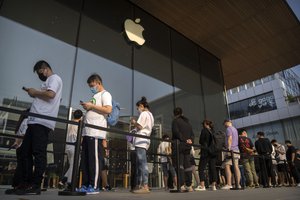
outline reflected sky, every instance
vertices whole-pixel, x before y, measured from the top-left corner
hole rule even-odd
[[[132,108],[132,104],[139,100],[141,96],[146,96],[149,102],[154,101],[165,96],[172,94],[173,90],[172,86],[137,71],[134,72],[134,83],[139,83],[134,86],[134,99],[132,99],[132,70],[82,49],[78,49],[75,72],[74,90],[71,101],[70,100],[72,79],[75,59],[75,47],[42,33],[3,17],[0,17],[0,42],[1,46],[0,53],[0,67],[1,71],[0,78],[0,97],[2,102],[4,98],[8,98],[12,99],[17,97],[18,101],[32,102],[32,99],[21,89],[23,86],[30,87],[39,88],[41,83],[37,76],[32,70],[36,61],[43,59],[47,61],[51,66],[54,72],[58,74],[62,79],[64,85],[61,105],[68,106],[70,101],[73,108],[81,108],[79,104],[79,100],[88,101],[92,95],[86,81],[89,76],[93,73],[97,73],[102,77],[105,88],[112,94],[113,98],[121,104],[122,110],[122,115],[131,115]]]

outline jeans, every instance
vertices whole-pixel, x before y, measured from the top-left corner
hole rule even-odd
[[[148,185],[148,173],[149,175],[148,168],[146,152],[146,149],[138,147],[135,147],[136,151],[136,155],[137,157],[136,162],[137,172],[137,176],[138,184],[143,185]]]
[[[258,179],[255,168],[254,159],[252,158],[243,158],[241,161],[243,166],[244,166],[245,173],[248,183],[249,187],[250,186],[254,184],[258,184]]]

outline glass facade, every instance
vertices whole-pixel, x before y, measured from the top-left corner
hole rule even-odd
[[[160,138],[162,134],[171,134],[172,111],[176,105],[183,108],[185,116],[189,118],[193,126],[196,137],[195,143],[197,144],[201,128],[201,123],[204,118],[208,118],[215,122],[216,129],[222,129],[222,120],[227,117],[226,103],[224,96],[224,85],[220,61],[214,56],[147,13],[125,0],[98,1],[86,0],[81,1],[49,0],[30,0],[26,1],[4,0],[1,5],[0,12],[0,69],[0,103],[2,107],[8,107],[22,110],[30,106],[32,99],[22,90],[23,86],[28,87],[39,88],[40,82],[37,76],[32,72],[33,66],[38,60],[44,59],[50,64],[54,72],[58,74],[63,80],[63,95],[58,118],[68,119],[72,110],[81,108],[79,100],[88,101],[92,95],[86,82],[88,77],[93,73],[98,73],[102,77],[104,86],[121,105],[121,118],[116,128],[125,131],[129,130],[129,116],[137,116],[135,103],[144,95],[150,104],[150,108],[155,118],[155,126],[157,130],[153,136]],[[113,132],[108,135],[109,146],[112,150],[110,156],[110,170],[113,178],[118,173],[128,173],[127,152],[119,150],[128,147],[124,136]],[[63,155],[66,132],[66,124],[58,123],[50,139],[49,149],[55,152],[48,155],[48,163],[57,165],[56,173],[60,176],[64,170],[63,164],[65,160]],[[146,41],[143,46],[138,46],[127,40],[123,25],[125,20],[139,18],[144,29],[143,35]],[[18,115],[2,112],[0,123],[1,133],[13,134]],[[154,165],[150,182],[154,186],[159,184],[157,179],[158,167]],[[1,137],[0,146],[4,148],[12,145],[13,139]],[[156,153],[158,141],[153,140],[149,153]],[[13,161],[9,159],[1,163],[1,170],[7,170],[7,164]],[[1,158],[7,155],[5,151],[0,151]],[[153,157],[148,160],[153,161],[157,159]]]

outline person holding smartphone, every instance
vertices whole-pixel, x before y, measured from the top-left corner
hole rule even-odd
[[[29,165],[23,168],[23,174],[28,175],[22,178],[21,182],[23,186],[17,189],[16,194],[20,195],[29,194],[34,194],[39,195],[41,192],[41,184],[47,163],[47,152],[48,136],[50,132],[54,130],[56,122],[52,120],[49,120],[37,117],[29,116],[28,119],[28,127],[25,134],[22,145],[21,157],[22,163]],[[61,78],[57,74],[53,73],[51,66],[45,60],[40,60],[34,65],[33,70],[42,82],[40,89],[30,88],[23,88],[33,100],[32,104],[30,108],[30,113],[34,113],[46,116],[57,117],[61,100],[63,84]],[[33,159],[34,167],[34,172],[32,167],[31,159]]]

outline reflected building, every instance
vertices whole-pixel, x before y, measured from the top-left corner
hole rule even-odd
[[[238,128],[245,128],[248,132],[249,136],[254,140],[258,131],[263,131],[270,140],[275,139],[284,144],[284,140],[291,140],[295,146],[300,146],[300,140],[299,136],[300,128],[300,78],[294,73],[292,69],[286,69],[288,70],[281,71],[273,75],[268,76],[240,86],[227,91],[230,116],[234,124]]]

